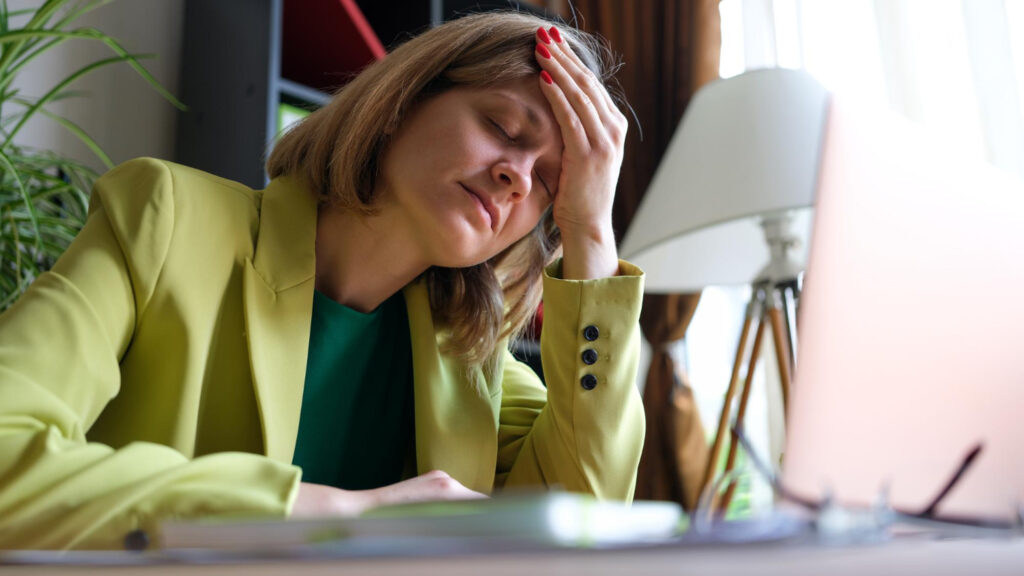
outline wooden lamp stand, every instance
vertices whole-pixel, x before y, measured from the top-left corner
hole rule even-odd
[[[739,393],[739,403],[736,410],[735,423],[743,424],[766,328],[770,325],[780,378],[783,414],[787,413],[791,376],[796,358],[796,307],[799,299],[801,265],[791,258],[791,251],[797,244],[796,236],[788,232],[793,219],[783,214],[763,219],[762,224],[771,253],[771,261],[752,284],[752,295],[747,307],[729,384],[722,407],[717,429],[704,477],[703,490],[715,489],[717,463],[728,431],[729,447],[723,475],[728,477],[733,470],[738,449],[738,438],[729,426],[734,399]],[[716,491],[711,502],[712,511],[726,512],[735,489],[735,479],[729,479],[726,491],[719,497]],[[741,376],[741,368],[747,366],[745,377]],[[752,347],[748,345],[751,334],[754,335]]]

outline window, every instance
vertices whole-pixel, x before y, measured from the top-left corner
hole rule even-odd
[[[722,0],[720,7],[722,22],[721,77],[729,77],[750,69],[775,66],[805,69],[830,89],[866,104],[891,107],[959,146],[967,154],[986,159],[1000,168],[1024,179],[1024,0],[882,0],[851,2],[847,0]]]
[[[758,67],[804,68],[829,89],[865,105],[892,108],[960,147],[966,154],[986,159],[1005,171],[1024,176],[1024,0],[720,0],[721,33],[720,74],[724,79]],[[709,440],[713,438],[730,375],[750,290],[746,287],[711,287],[706,290],[677,357],[686,365]],[[769,338],[754,380],[746,427],[754,448],[764,459],[778,462],[783,446],[783,432],[773,428],[781,418],[777,373]],[[744,482],[749,491],[737,493],[731,512],[760,509],[771,502],[770,490],[762,482]]]

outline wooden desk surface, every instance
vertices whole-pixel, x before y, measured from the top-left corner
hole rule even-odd
[[[257,576],[275,574],[294,576],[338,574],[412,575],[439,574],[446,576],[536,576],[544,574],[637,576],[651,574],[706,574],[718,576],[743,575],[757,576],[814,574],[882,576],[892,574],[919,574],[931,576],[971,574],[1024,575],[1024,539],[988,540],[966,539],[941,541],[907,540],[860,546],[753,545],[698,548],[676,548],[466,555],[453,557],[348,559],[203,565],[168,564],[135,566],[104,566],[0,565],[0,573],[7,576],[59,573],[80,575],[113,574],[117,576],[181,574],[190,576],[211,575]]]

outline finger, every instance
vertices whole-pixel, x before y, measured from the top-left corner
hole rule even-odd
[[[563,66],[572,79],[591,100],[602,120],[607,120],[604,99],[597,94],[598,90],[593,89],[601,83],[596,81],[596,77],[584,66],[564,42],[556,42],[546,33],[542,35],[543,27],[537,33],[539,46],[550,53],[553,59]],[[553,26],[551,31],[558,32]],[[545,39],[550,41],[544,44]]]
[[[488,495],[462,487],[464,489],[445,494],[445,499],[456,500],[489,499]]]
[[[568,99],[564,91],[560,88],[547,70],[542,70],[539,80],[542,92],[548,100],[560,130],[565,151],[571,154],[587,155],[590,151],[591,144],[584,126],[579,116]]]
[[[577,78],[585,77],[593,88],[591,98],[600,102],[604,105],[599,108],[602,118],[605,122],[617,127],[624,138],[624,133],[628,125],[626,118],[617,105],[604,84],[589,67],[584,64],[578,55],[567,42],[563,40],[559,30],[553,25],[545,35],[537,34],[541,39],[548,38],[556,45],[553,55],[564,54],[567,60],[571,61],[575,67]]]
[[[449,475],[445,472],[439,470],[435,470],[423,476],[427,484],[428,490],[422,494],[422,498],[430,500],[434,499],[455,500],[486,498],[487,496],[478,492],[471,490]]]
[[[568,103],[569,109],[577,119],[584,132],[583,137],[587,139],[589,143],[596,143],[607,137],[607,132],[592,97],[586,93],[572,77],[562,64],[553,58],[550,52],[543,45],[538,44],[536,50],[537,58],[543,70],[547,72],[552,80],[555,87],[562,93],[564,101]],[[570,125],[578,123],[570,120]]]
[[[617,111],[603,84],[597,77],[580,59],[568,43],[562,40],[557,28],[551,26],[550,33],[541,34],[543,29],[539,30],[537,35],[542,41],[546,38],[550,39],[553,43],[547,46],[553,57],[563,65],[576,82],[591,99],[594,103],[596,109],[604,122],[611,122],[615,120],[613,111]]]

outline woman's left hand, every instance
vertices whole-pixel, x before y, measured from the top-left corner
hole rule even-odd
[[[549,30],[539,29],[537,33],[538,42],[535,55],[543,70],[539,83],[559,125],[564,146],[562,153],[562,166],[553,207],[553,218],[561,231],[563,246],[563,279],[581,279],[614,276],[618,271],[618,260],[612,224],[612,206],[621,163],[628,124],[599,79],[587,68],[561,37],[555,27]]]

